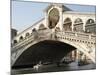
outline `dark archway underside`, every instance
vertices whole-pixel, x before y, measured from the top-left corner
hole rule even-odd
[[[38,61],[47,62],[56,62],[60,61],[63,57],[73,50],[77,49],[76,48],[70,45],[59,41],[49,40],[45,40],[43,41],[42,41],[38,43],[33,45],[22,53],[18,59],[17,59],[15,63],[12,67],[13,68],[19,68],[20,67],[21,68],[30,67],[38,63],[40,62]]]

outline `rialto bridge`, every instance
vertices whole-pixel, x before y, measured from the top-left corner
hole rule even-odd
[[[50,4],[44,11],[45,16],[44,17],[44,18],[40,20],[31,26],[20,33],[12,39],[11,56],[11,62],[12,66],[17,65],[24,62],[30,63],[28,62],[26,61],[33,61],[33,59],[29,57],[31,57],[32,56],[31,49],[32,48],[34,52],[35,52],[34,47],[41,49],[39,50],[44,50],[40,47],[40,45],[37,47],[36,45],[43,43],[46,45],[47,44],[54,44],[50,43],[47,42],[51,42],[55,43],[54,42],[58,44],[58,43],[65,44],[69,46],[66,50],[63,55],[67,54],[68,52],[72,52],[74,50],[78,52],[79,52],[83,53],[82,57],[84,58],[85,56],[89,58],[93,63],[97,62],[95,60],[95,56],[96,50],[95,52],[96,46],[96,28],[95,13],[83,12],[76,12],[68,8],[61,4]],[[34,57],[37,53],[34,53],[33,53]],[[60,58],[63,57],[62,55]],[[32,60],[27,60],[30,59]],[[52,45],[51,47],[53,47]],[[28,53],[29,52],[31,53]],[[57,55],[57,52],[56,53]],[[28,55],[29,54],[31,55]],[[60,57],[60,54],[59,55]]]

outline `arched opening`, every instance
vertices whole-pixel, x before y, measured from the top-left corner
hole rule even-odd
[[[79,32],[83,32],[83,23],[82,19],[78,18],[74,21],[74,31]]]
[[[38,31],[35,27],[33,30],[32,28],[32,33],[31,33],[34,37],[34,39],[37,39],[39,35],[38,32]]]
[[[42,24],[39,26],[39,30],[45,30],[47,28],[43,25],[45,24]]]
[[[54,28],[57,24],[59,20],[59,12],[57,8],[53,8],[49,13],[48,22],[48,26],[50,29]]]
[[[60,62],[62,58],[70,52],[76,49],[76,48],[70,45],[59,41],[49,40],[43,40],[45,41],[41,41],[33,45],[23,52],[20,56],[16,61],[13,67],[18,68],[28,67],[32,67],[32,66],[40,61],[43,63],[50,62],[55,63]]]
[[[86,23],[87,24],[93,24],[94,22],[94,20],[92,19],[88,19]]]
[[[17,42],[17,40],[13,40],[15,41],[12,43],[16,44]]]
[[[32,28],[32,33],[35,32],[36,32],[36,28],[34,28],[33,30]]]
[[[25,36],[26,39],[30,34],[27,32]]]
[[[20,36],[19,41],[22,41],[24,39],[23,36]]]
[[[41,41],[33,45],[24,51],[18,58],[12,67],[13,68],[26,68],[33,67],[33,65],[37,64],[41,61],[43,65],[48,62],[52,63],[56,63],[57,65],[61,64],[57,62],[61,61],[60,62],[63,60],[62,65],[63,63],[67,63],[67,64],[72,62],[78,60],[78,65],[83,65],[88,64],[87,58],[85,54],[84,56],[84,53],[78,50],[74,47],[73,46],[63,42],[51,40],[43,40],[45,41]],[[89,60],[90,62],[90,59]]]
[[[92,19],[88,19],[86,22],[85,28],[85,32],[88,33],[96,33],[96,25],[94,20]]]
[[[63,27],[64,31],[71,31],[72,29],[72,22],[70,18],[66,18],[64,21]]]

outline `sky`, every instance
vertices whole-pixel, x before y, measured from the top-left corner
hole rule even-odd
[[[11,6],[11,24],[12,28],[19,30],[17,31],[20,32],[29,27],[30,26],[31,26],[36,22],[41,19],[44,18],[45,14],[44,13],[45,8],[50,4],[48,3],[42,3],[38,2],[26,1],[12,1]],[[86,5],[82,5],[68,4],[64,4],[65,6],[73,10],[73,11],[82,12],[95,12],[95,6]]]

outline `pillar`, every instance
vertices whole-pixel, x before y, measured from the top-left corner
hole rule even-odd
[[[86,18],[81,19],[83,20],[83,30],[85,33],[85,28],[86,20],[85,22]]]
[[[78,64],[79,60],[78,62],[79,57],[78,53],[79,53],[77,49],[74,51],[74,60],[77,66],[78,66]]]
[[[74,21],[72,20],[72,31],[74,31]],[[72,18],[71,18],[72,19]]]
[[[63,29],[63,14],[62,16],[63,12],[62,14],[62,8],[59,8],[59,18],[60,16],[59,22],[59,26],[62,31]]]
[[[47,29],[48,27],[48,14],[49,13],[45,12],[45,22]]]
[[[75,61],[76,59],[75,55],[76,51],[75,53],[76,49],[75,51],[72,51],[72,60]]]

